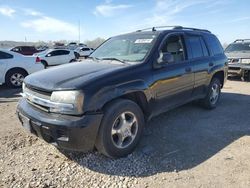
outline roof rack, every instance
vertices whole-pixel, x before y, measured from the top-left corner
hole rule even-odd
[[[159,26],[157,27],[148,28],[144,29],[138,30],[135,32],[139,32],[148,30],[157,31],[156,29],[169,28],[171,28],[175,30],[188,30],[199,31],[211,33],[209,30],[194,28],[189,27],[177,26]]]
[[[249,41],[250,43],[250,39],[237,39],[233,42],[235,43],[240,42],[244,42]]]

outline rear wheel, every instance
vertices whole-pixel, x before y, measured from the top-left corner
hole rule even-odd
[[[42,60],[41,62],[44,66],[45,70],[48,66],[48,63],[46,61]]]
[[[139,106],[135,103],[129,100],[118,99],[106,106],[103,119],[100,127],[99,132],[97,137],[96,146],[99,152],[103,153],[105,155],[113,158],[124,157],[133,152],[140,139],[144,125],[144,117],[142,112]]]
[[[219,79],[217,78],[213,78],[209,86],[207,95],[202,101],[203,104],[205,108],[211,109],[216,108],[217,105],[219,101],[221,93],[221,83]]]
[[[27,73],[25,71],[17,69],[16,69],[9,71],[7,74],[5,79],[6,81],[7,86],[15,88],[17,88],[21,87],[24,79],[27,75]]]

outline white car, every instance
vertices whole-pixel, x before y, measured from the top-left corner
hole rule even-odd
[[[13,87],[21,87],[23,81],[25,77],[26,76],[37,71],[43,70],[44,66],[41,62],[40,58],[32,56],[24,56],[18,53],[6,50],[0,49],[0,84],[2,84],[6,83],[8,86]]]
[[[90,55],[94,50],[93,48],[84,47],[80,47],[75,50],[80,56],[81,57],[86,57]]]
[[[70,50],[64,49],[50,49],[43,52],[35,54],[36,55],[40,58],[42,63],[43,63],[45,67],[50,66],[52,66],[74,62],[76,58],[74,53],[75,52]]]

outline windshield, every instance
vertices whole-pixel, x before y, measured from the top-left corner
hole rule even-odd
[[[225,50],[225,52],[235,52],[246,51],[250,51],[250,43],[233,43],[235,44],[230,44]]]
[[[127,62],[140,62],[144,60],[144,59],[151,49],[153,45],[155,37],[157,36],[150,34],[146,34],[142,35],[126,35],[112,38],[108,40],[104,43],[92,53],[90,57],[96,58],[99,59],[116,59]]]

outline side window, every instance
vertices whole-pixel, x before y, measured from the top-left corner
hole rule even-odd
[[[70,51],[64,50],[60,50],[60,55],[67,55],[71,52]]]
[[[162,53],[166,53],[167,52],[172,54],[174,59],[174,62],[180,62],[185,60],[184,46],[183,43],[182,37],[179,35],[172,35],[166,39],[166,41],[161,50]]]
[[[82,48],[81,52],[82,51],[89,51],[91,49],[87,48]]]
[[[214,55],[219,55],[224,53],[223,47],[221,45],[219,41],[216,36],[212,35],[207,35],[205,38],[206,42],[208,46],[208,47],[213,54]]]
[[[9,59],[13,58],[13,55],[3,52],[0,51],[0,59]]]
[[[204,57],[205,54],[203,54],[203,49],[202,44],[200,38],[200,36],[188,35],[187,38],[187,43],[192,52],[192,58],[197,58]]]
[[[60,55],[58,51],[60,50],[56,50],[54,51],[53,51],[46,55],[49,57]],[[49,54],[50,54],[50,55],[49,56]]]
[[[206,45],[203,38],[201,37],[200,39],[203,51],[204,56],[207,56],[205,57],[209,56],[209,53]]]

